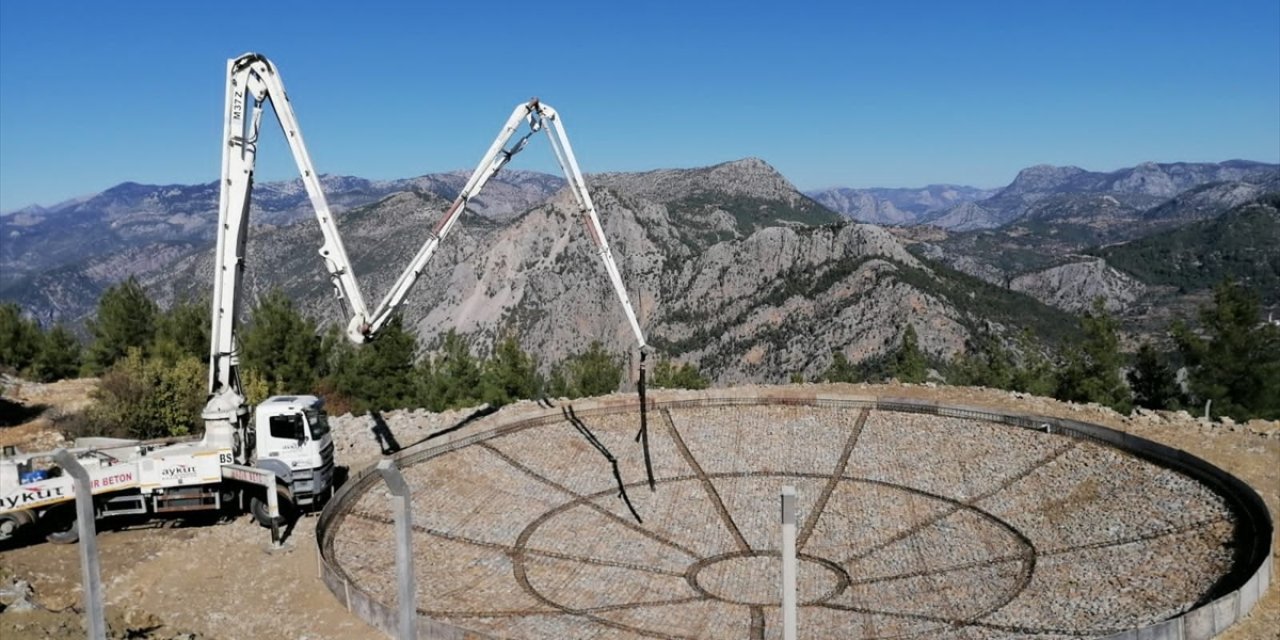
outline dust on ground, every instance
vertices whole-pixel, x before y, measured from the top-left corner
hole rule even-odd
[[[382,635],[342,608],[319,579],[314,516],[300,519],[281,550],[270,549],[269,535],[246,515],[226,523],[206,526],[148,525],[101,532],[98,538],[102,576],[113,637],[201,639],[267,637],[307,638],[313,640],[355,640]],[[795,385],[799,393],[828,392],[901,397],[994,408],[1002,411],[1056,416],[1108,426],[1187,451],[1229,471],[1256,488],[1274,514],[1280,513],[1280,423],[1255,421],[1246,424],[1204,423],[1184,413],[1140,412],[1128,417],[1095,405],[1078,405],[998,390],[921,385]],[[0,590],[17,578],[31,583],[35,611],[0,610],[0,638],[83,637],[78,546],[35,544],[0,551]],[[332,418],[338,462],[359,470],[392,449],[410,446],[431,434],[463,426],[481,428],[540,408],[532,403],[520,403],[492,415],[480,409],[431,414],[424,411],[394,412],[393,421],[374,416]],[[46,405],[21,424],[0,423],[0,444],[16,444],[27,451],[62,444],[61,437],[53,433],[57,412],[85,407],[93,381],[68,381],[52,385],[12,384],[12,379],[0,379],[6,399],[23,407]],[[1272,588],[1247,618],[1220,637],[1226,640],[1280,639],[1280,589]]]

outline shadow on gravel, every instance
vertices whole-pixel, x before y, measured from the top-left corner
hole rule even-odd
[[[413,443],[411,446],[437,438],[456,431],[465,427],[485,417],[492,415],[498,411],[500,407],[487,405],[478,409],[454,425],[432,433],[417,442]]]
[[[402,448],[380,411],[370,411],[369,414],[374,423],[374,425],[371,430],[378,442],[383,456],[389,455],[398,451]]]
[[[5,398],[0,397],[0,427],[10,427],[19,425],[37,417],[47,409],[47,405],[39,404],[28,406],[17,403]]]
[[[288,541],[296,528],[298,522],[301,518],[301,516],[295,516],[287,520],[285,528],[280,533],[278,544],[283,545]]]
[[[348,481],[350,474],[350,468],[345,465],[337,465],[334,469],[333,479],[332,481],[334,489],[340,489]]]

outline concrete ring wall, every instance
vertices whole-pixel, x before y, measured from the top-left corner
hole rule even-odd
[[[934,403],[911,399],[828,394],[802,394],[753,389],[727,393],[723,389],[706,392],[695,398],[666,400],[649,399],[648,410],[733,406],[790,405],[907,412],[985,421],[1081,439],[1117,448],[1153,463],[1182,473],[1213,489],[1229,503],[1237,516],[1245,547],[1237,551],[1237,559],[1231,571],[1215,585],[1216,598],[1175,617],[1154,624],[1107,636],[1106,640],[1210,640],[1247,615],[1270,586],[1273,568],[1272,545],[1274,522],[1262,498],[1244,482],[1204,460],[1186,452],[1116,430],[1092,424],[1052,417],[994,412],[986,408]],[[353,584],[349,576],[333,558],[334,527],[367,489],[382,481],[372,465],[350,476],[324,509],[317,526],[320,578],[344,607],[374,627],[395,638],[399,632],[396,603],[383,603]],[[408,448],[391,456],[402,469],[457,449],[501,435],[565,420],[559,409],[478,432],[457,431]],[[419,616],[418,627],[419,638],[434,640],[478,640],[492,637]],[[588,417],[640,411],[638,402],[586,401],[574,404],[578,416]]]

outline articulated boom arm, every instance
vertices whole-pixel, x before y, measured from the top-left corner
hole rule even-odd
[[[323,234],[323,243],[320,250],[338,297],[346,300],[352,313],[351,326],[365,326],[369,315],[338,231],[305,145],[294,113],[279,75],[270,61],[258,54],[247,54],[228,62],[221,190],[219,205],[220,224],[218,233],[212,318],[209,391],[212,395],[227,390],[239,392],[237,347],[234,329],[239,308],[253,176],[264,102],[269,101],[288,142]]]
[[[282,82],[274,66],[264,56],[249,53],[228,62],[222,158],[222,176],[212,311],[209,386],[210,398],[202,414],[206,423],[206,440],[235,447],[238,462],[243,462],[249,448],[239,441],[240,433],[247,433],[248,411],[240,382],[235,328],[239,311],[254,169],[264,104],[269,102],[288,142],[324,237],[320,252],[338,298],[345,300],[350,310],[346,331],[349,339],[359,344],[372,339],[400,307],[439,245],[480,190],[513,156],[521,151],[535,132],[545,129],[565,176],[639,345],[641,354],[641,390],[643,386],[646,342],[557,112],[535,99],[517,107],[458,196],[372,314],[365,303]],[[524,120],[530,130],[510,148],[504,147]]]
[[[523,149],[531,136],[540,130],[546,131],[559,164],[577,203],[591,238],[595,244],[642,353],[647,344],[605,236],[597,213],[557,112],[535,98],[517,106],[455,200],[435,226],[427,240],[375,310],[366,332],[375,333],[387,322],[403,302],[410,289],[426,267],[440,243],[452,229],[469,201],[477,196],[485,184],[515,155]],[[522,121],[528,122],[529,131],[508,149],[506,145],[519,128]]]
[[[540,105],[535,98],[530,104],[537,113],[541,114],[547,134],[562,170],[565,174],[592,239],[595,243],[615,291],[618,296],[642,354],[646,348],[646,342],[605,236],[598,214],[585,183],[558,113],[548,105]]]

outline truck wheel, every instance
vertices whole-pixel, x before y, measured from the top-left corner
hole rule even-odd
[[[41,519],[46,533],[46,540],[51,543],[58,544],[73,544],[79,541],[78,521],[74,507],[63,506],[46,512]]]
[[[0,515],[0,544],[20,539],[25,532],[23,525],[27,522],[16,514],[10,514]]]
[[[271,527],[271,520],[268,514],[269,508],[265,496],[255,494],[250,501],[250,512],[258,523],[264,527]],[[294,516],[296,511],[292,502],[286,495],[283,490],[277,490],[279,516],[275,519],[277,526],[285,526]]]

